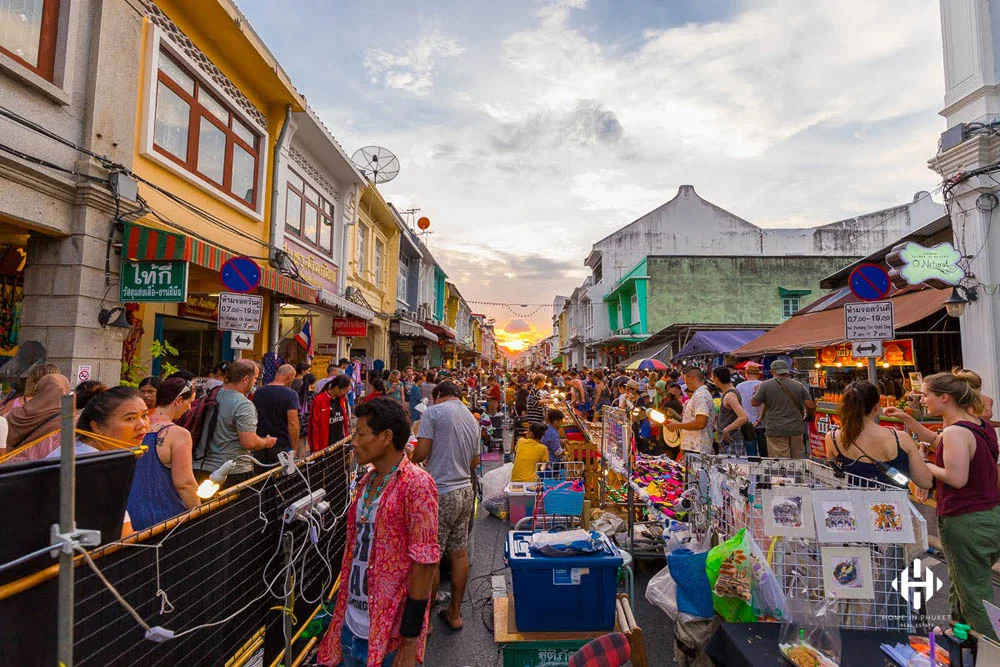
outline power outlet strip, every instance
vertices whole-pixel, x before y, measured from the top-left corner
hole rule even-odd
[[[305,514],[314,510],[318,504],[324,500],[325,496],[325,490],[321,488],[289,504],[283,515],[283,520],[286,525],[301,517]]]

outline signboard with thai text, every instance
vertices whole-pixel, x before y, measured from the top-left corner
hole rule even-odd
[[[263,296],[223,292],[219,295],[218,326],[219,331],[260,332],[263,308]]]
[[[338,267],[331,262],[329,258],[325,258],[291,238],[286,238],[283,248],[294,263],[300,275],[310,283],[335,294],[339,293],[338,284]]]
[[[859,340],[863,341],[892,339],[894,335],[894,328],[893,305],[891,301],[877,301],[865,303],[849,303],[844,305],[845,327],[845,338],[852,341]]]
[[[153,261],[123,261],[121,265],[120,278],[120,301],[124,303],[147,302],[184,302],[187,298],[189,262]]]
[[[359,337],[365,337],[367,334],[367,321],[361,318],[333,318],[332,323],[332,335],[336,336]]]

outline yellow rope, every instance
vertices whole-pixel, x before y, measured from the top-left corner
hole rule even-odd
[[[36,439],[22,445],[12,450],[0,455],[0,463],[3,463],[12,458],[42,442],[54,434],[60,432],[60,429],[56,429]]]
[[[114,448],[134,451],[139,457],[149,449],[144,445],[135,445],[97,433],[80,429],[74,429],[74,434],[83,435],[90,439],[102,444],[108,445]],[[1,455],[0,456],[0,464],[1,464],[37,445],[54,434],[60,433],[61,429],[57,429]]]

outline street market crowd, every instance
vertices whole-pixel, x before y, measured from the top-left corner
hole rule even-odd
[[[536,466],[568,458],[562,427],[570,409],[583,419],[600,421],[607,407],[631,414],[637,450],[645,454],[683,460],[684,453],[800,458],[809,456],[807,424],[817,404],[808,386],[793,378],[788,364],[779,358],[767,368],[749,362],[738,371],[725,366],[628,371],[623,369],[368,369],[343,358],[318,379],[307,365],[281,364],[267,371],[254,360],[218,364],[209,378],[196,378],[185,372],[143,379],[137,388],[86,382],[76,387],[76,455],[85,456],[119,447],[145,445],[149,451],[138,459],[127,506],[125,533],[150,527],[199,505],[198,486],[231,461],[226,487],[252,478],[256,461],[268,466],[284,451],[301,458],[349,439],[358,471],[346,524],[347,539],[333,620],[319,647],[320,665],[412,665],[422,662],[444,554],[450,562],[451,598],[438,614],[441,628],[454,632],[463,628],[462,607],[469,575],[468,540],[473,518],[477,473],[497,417],[504,417],[514,430],[512,481],[533,481]],[[860,378],[844,389],[839,428],[825,435],[825,456],[834,469],[882,483],[892,483],[896,472],[922,489],[936,487],[940,536],[950,575],[952,616],[995,638],[981,600],[992,600],[991,568],[1000,558],[1000,502],[997,434],[991,423],[993,402],[980,394],[981,379],[968,369],[929,375],[916,392],[928,413],[944,420],[942,433],[930,431],[901,409],[881,407],[878,387]],[[0,408],[0,450],[7,463],[59,457],[60,403],[72,386],[55,365],[39,364]],[[878,423],[879,414],[904,420],[908,431],[885,428]]]

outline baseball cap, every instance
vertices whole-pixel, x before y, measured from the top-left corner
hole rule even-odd
[[[771,363],[770,370],[773,375],[785,375],[790,373],[788,363],[783,360],[778,359]]]

